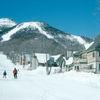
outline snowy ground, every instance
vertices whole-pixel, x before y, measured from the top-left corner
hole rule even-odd
[[[98,75],[90,73],[77,72],[73,71],[62,73],[55,73],[54,75],[53,70],[50,76],[46,75],[45,68],[46,67],[39,67],[35,70],[32,71],[22,70],[21,69],[19,70],[18,79],[14,79],[12,73],[13,67],[7,67],[9,66],[3,67],[0,66],[0,100],[100,100],[100,75]],[[2,76],[2,71],[6,69],[8,74],[7,77],[7,79],[3,79]],[[3,55],[2,59],[4,57]],[[9,63],[10,65],[10,62]]]
[[[73,71],[64,73],[56,74],[58,73],[54,74],[53,73],[49,76],[48,77],[45,73],[45,68],[41,68],[41,67],[36,70],[32,71],[20,70],[19,73],[18,79],[13,79],[13,77],[11,73],[11,70],[8,70],[9,75],[8,75],[7,79],[3,79],[2,76],[1,74],[0,76],[0,100],[100,100],[100,75],[89,74],[85,73],[78,73]]]

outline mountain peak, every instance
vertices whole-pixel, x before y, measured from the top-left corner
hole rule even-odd
[[[42,22],[24,22],[18,25],[17,26],[17,27],[21,27],[26,28],[27,27],[36,28],[34,27],[39,26],[41,27],[45,24]]]
[[[4,26],[8,27],[12,27],[16,25],[16,23],[12,20],[8,18],[1,18],[0,21],[0,27],[4,27]]]

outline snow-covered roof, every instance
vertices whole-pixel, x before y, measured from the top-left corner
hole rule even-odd
[[[53,57],[55,62],[61,55],[62,54],[50,56],[49,54],[41,53],[35,53],[35,55],[37,58],[39,63],[47,63],[45,62],[51,58],[49,57]],[[25,54],[26,59],[29,60],[30,60],[31,55],[27,54]]]
[[[100,51],[100,42],[95,42],[87,49],[87,53],[88,52],[95,50]]]
[[[89,43],[91,44],[86,44],[87,47],[86,50],[92,46],[94,42]]]
[[[73,57],[70,57],[67,61],[65,57],[63,57],[65,61],[66,65],[71,65],[73,62]]]
[[[48,54],[36,53],[35,54],[37,57],[39,63],[46,63],[47,61],[48,59],[49,61],[50,55]]]
[[[54,62],[55,61],[62,55],[60,54],[58,55],[56,55],[50,56],[54,58]]]

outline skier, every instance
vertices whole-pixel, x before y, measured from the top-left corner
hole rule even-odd
[[[17,69],[15,67],[13,71],[14,78],[17,78]]]
[[[6,78],[7,73],[5,69],[3,73],[3,78]]]

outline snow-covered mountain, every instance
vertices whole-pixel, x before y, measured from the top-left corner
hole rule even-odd
[[[0,50],[7,51],[7,52],[11,51],[15,51],[19,52],[26,51],[28,52],[33,50],[35,52],[42,52],[57,53],[63,53],[67,51],[65,50],[71,50],[75,51],[79,50],[86,49],[91,45],[89,44],[93,41],[91,39],[87,38],[86,39],[80,36],[78,36],[66,33],[49,25],[49,24],[42,22],[25,22],[18,24],[15,23],[10,20],[8,26],[11,26],[10,23],[11,21],[12,25],[9,30],[4,32],[0,37],[1,38],[0,47],[1,47]]]
[[[16,23],[10,19],[8,18],[1,18],[0,21],[0,27],[12,27],[16,25]]]
[[[26,23],[22,23],[18,25],[13,29],[2,36],[3,40],[1,41],[7,41],[11,39],[11,35],[12,36],[21,30],[23,30],[27,28],[27,31],[31,29],[31,32],[33,30],[37,30],[42,34],[46,36],[48,38],[53,38],[53,36],[46,33],[48,32],[44,31],[43,27],[44,25],[44,23],[40,22],[24,22]]]
[[[0,21],[0,37],[4,34],[9,31],[15,26],[16,26],[16,22],[15,22],[12,20],[8,18],[1,18]],[[0,39],[1,41],[1,37]]]

